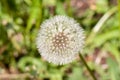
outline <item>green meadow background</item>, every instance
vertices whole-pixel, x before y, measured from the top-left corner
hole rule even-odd
[[[92,80],[92,79],[89,73],[84,65],[80,59],[76,60],[69,64],[60,66],[49,63],[44,60],[40,55],[37,50],[35,43],[36,36],[40,27],[40,25],[44,20],[49,18],[55,15],[66,15],[71,17],[75,19],[82,27],[85,31],[86,38],[85,41],[85,46],[83,50],[83,53],[81,53],[84,57],[87,63],[92,70],[94,74],[97,78],[99,80],[120,80],[120,0],[66,0],[0,0],[0,80]]]

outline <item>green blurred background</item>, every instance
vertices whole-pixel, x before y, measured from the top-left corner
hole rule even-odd
[[[78,21],[84,29],[85,30],[86,38],[86,42],[85,47],[82,54],[98,80],[120,80],[120,1],[114,0],[0,0],[0,80],[92,80],[87,70],[80,59],[77,60],[69,64],[61,66],[59,66],[49,63],[42,59],[40,55],[37,50],[35,43],[35,39],[41,23],[42,22],[46,19],[55,15],[66,15],[72,17]]]

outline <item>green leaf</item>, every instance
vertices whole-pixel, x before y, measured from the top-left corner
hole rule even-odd
[[[63,3],[59,0],[58,1],[56,5],[56,13],[60,15],[66,15],[66,13],[64,9]]]
[[[23,59],[22,57],[18,63],[18,67],[23,71],[26,71],[26,67],[29,66],[33,66],[33,65],[37,67],[37,71],[38,70],[42,71],[40,70],[46,70],[46,67],[44,63],[39,59],[37,59],[33,57],[23,57]],[[29,65],[28,66],[28,64],[29,64]]]
[[[7,30],[5,30],[5,27],[0,25],[0,48],[1,46],[1,45],[6,44],[7,40],[8,42]]]
[[[119,38],[120,36],[119,37],[120,32],[119,29],[117,29],[115,30],[109,31],[101,34],[95,37],[95,40],[94,38],[93,42],[96,46],[100,46],[106,42],[107,41],[112,39]]]
[[[33,24],[36,24],[37,29],[38,28],[42,20],[42,0],[33,0],[32,6],[30,8],[30,12],[29,19],[28,19],[26,32],[28,33],[30,30]]]
[[[119,80],[120,79],[120,75],[119,77],[120,73],[119,70],[120,72],[118,65],[113,59],[109,58],[108,57],[107,61],[109,69],[108,70],[110,74],[110,79],[113,80]]]
[[[96,6],[97,10],[96,8],[97,12],[102,13],[106,12],[108,9],[108,0],[96,0]]]
[[[83,77],[83,72],[82,68],[73,68],[73,73],[69,76],[68,80],[86,80],[84,76]]]
[[[119,59],[120,54],[118,53],[120,53],[117,45],[118,42],[114,43],[106,43],[104,47],[104,49],[108,50],[109,52],[115,56],[116,60],[120,63],[120,57]]]

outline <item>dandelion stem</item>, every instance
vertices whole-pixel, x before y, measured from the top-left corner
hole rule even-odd
[[[89,66],[87,64],[83,56],[81,55],[83,54],[79,54],[79,56],[81,59],[83,63],[87,69],[93,79],[93,80],[97,80]]]

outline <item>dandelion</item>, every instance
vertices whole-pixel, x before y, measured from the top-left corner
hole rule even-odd
[[[80,25],[72,18],[65,16],[57,15],[59,16],[56,16],[47,20],[42,23],[36,40],[36,43],[38,50],[43,58],[49,62],[53,62],[52,63],[60,65],[69,63],[76,59],[79,53],[82,49],[84,44],[84,32]]]

